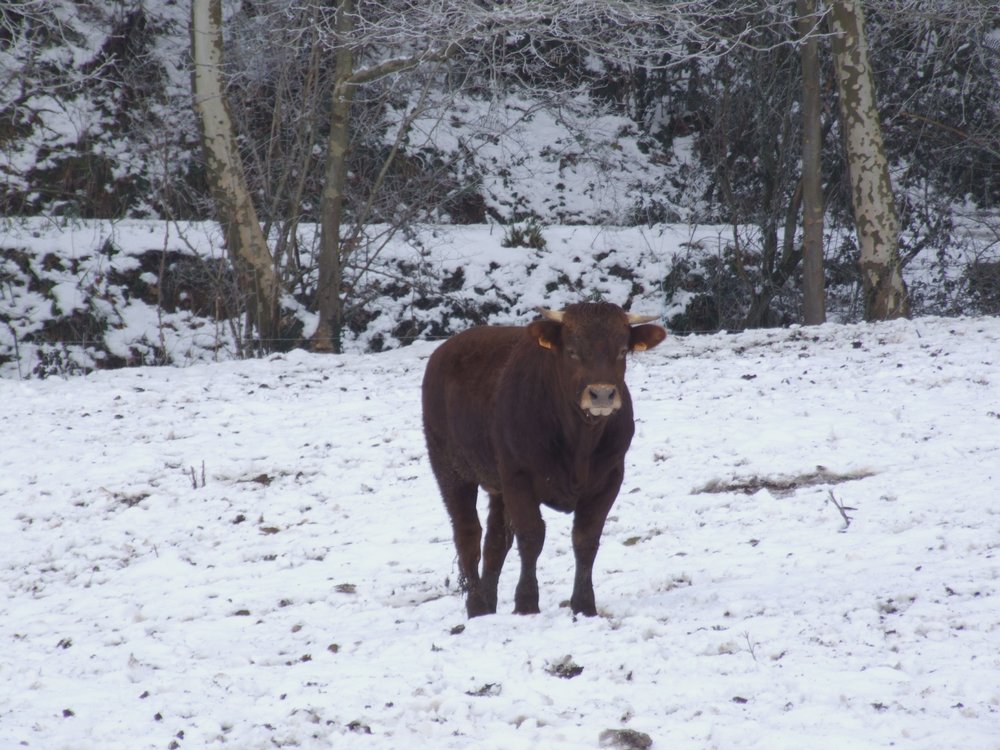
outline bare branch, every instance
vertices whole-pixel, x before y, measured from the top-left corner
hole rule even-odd
[[[856,508],[844,505],[837,500],[832,490],[828,490],[828,496],[829,502],[833,504],[840,514],[844,521],[844,525],[840,532],[843,533],[849,528],[852,519],[848,516],[847,511],[855,511]]]

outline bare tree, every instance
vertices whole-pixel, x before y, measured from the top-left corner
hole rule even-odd
[[[350,112],[355,86],[351,79],[355,72],[353,51],[348,41],[354,30],[354,0],[339,0],[336,13],[335,30],[339,41],[335,56],[335,81],[330,111],[330,131],[327,150],[325,177],[320,211],[321,229],[317,299],[319,322],[313,338],[313,348],[318,351],[339,351],[343,320],[341,293],[345,255],[341,241],[348,148],[350,143]]]
[[[192,85],[195,106],[201,131],[209,182],[224,234],[227,248],[234,266],[243,273],[246,293],[251,303],[249,313],[258,330],[266,349],[278,334],[279,305],[282,289],[272,263],[271,253],[259,223],[257,212],[248,187],[242,162],[236,146],[234,130],[225,97],[221,72],[223,56],[221,0],[193,0],[191,13]]]
[[[355,92],[364,85],[426,65],[446,60],[461,50],[461,41],[439,42],[432,37],[429,46],[408,55],[393,57],[365,66],[356,66],[355,49],[359,20],[353,0],[338,0],[334,23],[334,50],[335,70],[330,109],[329,129],[320,212],[319,277],[315,301],[320,322],[311,340],[315,351],[340,351],[344,324],[345,302],[342,296],[345,269],[362,238],[361,226],[369,219],[373,196],[369,195],[365,206],[355,217],[354,231],[345,236],[344,225],[347,203],[346,186],[351,140],[351,111]],[[423,108],[419,102],[415,109],[398,124],[394,144],[385,156],[371,189],[372,194],[380,189],[388,171],[398,155],[413,118]]]
[[[419,174],[421,165],[407,160],[411,124],[424,111],[433,71],[443,72],[433,88],[439,105],[460,90],[471,71],[499,97],[509,83],[530,84],[532,93],[576,90],[587,74],[584,59],[614,60],[626,65],[665,69],[692,59],[719,59],[734,48],[755,45],[753,31],[740,24],[731,25],[732,33],[722,38],[707,22],[733,13],[733,6],[705,0],[676,3],[609,3],[596,0],[519,0],[494,6],[448,0],[339,0],[333,4],[305,0],[289,3],[261,1],[239,12],[257,16],[254,43],[277,39],[284,57],[305,61],[300,92],[312,102],[297,107],[286,97],[281,103],[294,113],[296,134],[288,139],[298,154],[276,169],[275,150],[245,137],[237,143],[225,111],[221,76],[203,75],[202,87],[212,84],[214,96],[198,96],[204,111],[203,123],[215,128],[205,141],[216,204],[231,227],[229,243],[258,275],[254,280],[273,311],[281,291],[282,265],[293,257],[294,229],[303,215],[307,184],[314,179],[316,204],[309,210],[320,226],[316,291],[298,300],[318,312],[311,343],[317,351],[339,351],[355,286],[347,274],[360,256],[366,268],[379,250],[370,248],[368,224],[385,220],[393,227],[378,240],[382,242],[414,216],[394,209],[401,201],[383,201],[390,208],[380,215],[378,193],[391,181],[394,168]],[[797,264],[796,250],[789,244],[795,228],[784,217],[785,239],[775,276],[761,293],[758,315],[762,318],[773,293]],[[248,186],[236,155],[268,170],[267,184]],[[382,131],[365,144],[360,139],[359,114],[382,119]],[[267,200],[265,224],[278,230],[260,234],[249,197]],[[283,116],[277,106],[265,113],[242,110],[248,119],[271,120],[270,141]],[[578,61],[569,83],[555,74],[566,58]],[[394,92],[396,118],[384,119],[389,103],[379,92]],[[213,49],[221,50],[221,31],[210,19],[203,21],[216,35]],[[250,74],[269,86],[269,68],[260,66]],[[737,10],[751,19],[753,3],[739,2]],[[777,242],[768,245],[769,257],[778,258]],[[313,158],[322,142],[322,159]]]
[[[421,68],[463,56],[467,65],[484,64],[500,72],[511,58],[545,57],[544,48],[552,43],[600,47],[601,22],[613,17],[619,35],[631,27],[662,16],[635,2],[634,6],[542,0],[513,2],[492,9],[454,0],[400,0],[395,3],[370,3],[338,0],[331,38],[336,70],[330,107],[329,133],[320,212],[321,233],[317,295],[318,325],[311,342],[316,351],[340,351],[345,315],[344,272],[362,240],[361,223],[368,219],[371,197],[364,201],[367,208],[354,217],[354,230],[344,233],[344,223],[347,206],[346,177],[351,139],[352,102],[359,88]],[[401,123],[372,190],[378,189],[391,163],[397,156],[411,121],[419,112],[419,105]],[[506,35],[517,35],[525,46],[512,55]]]
[[[378,193],[392,181],[392,169],[411,169],[405,157],[412,122],[426,110],[430,71],[445,68],[446,75],[434,84],[439,105],[460,89],[470,70],[479,70],[480,79],[513,80],[535,68],[552,70],[554,52],[576,47],[578,56],[609,53],[630,59],[663,57],[666,50],[685,56],[677,40],[698,33],[693,8],[715,13],[710,0],[679,4],[576,2],[569,0],[519,0],[494,7],[449,0],[339,0],[333,4],[302,0],[295,3],[269,3],[265,0],[251,9],[263,22],[257,30],[271,32],[271,25],[286,24],[288,33],[279,37],[292,55],[309,56],[308,71],[319,71],[324,55],[333,71],[331,79],[302,88],[315,102],[295,110],[308,136],[295,136],[296,148],[316,153],[316,136],[325,132],[323,165],[319,172],[318,208],[313,214],[321,226],[316,294],[305,302],[318,312],[318,324],[310,340],[317,351],[339,351],[354,287],[345,274],[363,250],[368,266],[372,257],[366,223],[388,219],[394,228],[380,237],[381,243],[413,216],[390,211],[388,217],[378,215]],[[280,213],[265,220],[279,224],[272,266],[280,268],[299,206],[282,196],[293,183],[299,196],[313,157],[306,155],[289,160],[294,179],[285,171],[275,184],[286,187],[263,189]],[[395,131],[375,138],[363,155],[368,163],[359,164],[359,116],[367,109],[382,112],[388,104],[377,91],[382,90],[403,97],[402,114],[392,125]],[[732,42],[704,34],[697,55],[721,54]],[[241,148],[261,164],[273,165],[270,152],[250,144]],[[363,191],[358,191],[359,175],[367,176]],[[325,112],[326,123],[316,122],[317,113]],[[229,181],[225,185],[241,191],[239,182]],[[403,78],[412,81],[410,86],[397,85]],[[213,172],[223,164],[217,159],[211,166]],[[313,53],[317,48],[326,53],[318,58]]]
[[[908,316],[909,312],[907,289],[903,279],[899,250],[900,224],[894,200],[879,116],[876,106],[875,89],[866,40],[864,11],[858,0],[831,0],[830,11],[831,42],[835,65],[844,146],[847,159],[855,224],[859,247],[866,320],[882,320]]]
[[[825,322],[825,307],[823,249],[824,206],[822,183],[821,81],[818,44],[815,32],[819,19],[815,0],[796,0],[797,21],[801,40],[800,50],[802,73],[802,157],[803,287],[803,321],[807,326]]]
[[[800,100],[801,66],[795,46],[797,35],[788,10],[765,6],[715,22],[716,33],[725,38],[738,39],[743,28],[755,28],[754,44],[744,43],[713,64],[707,77],[696,79],[700,88],[692,108],[701,121],[697,137],[701,155],[714,169],[713,197],[721,203],[722,217],[732,228],[732,242],[721,260],[732,279],[722,301],[730,311],[716,323],[721,327],[760,327],[793,321],[789,305],[780,299],[803,258],[797,229],[802,205]],[[707,66],[696,62],[700,71]]]
[[[874,66],[879,72],[879,104],[902,229],[900,252],[904,268],[922,254],[921,267],[933,273],[918,275],[909,291],[911,310],[942,312],[941,304],[954,305],[949,277],[955,277],[955,265],[965,262],[957,248],[966,243],[970,224],[997,226],[996,206],[1000,206],[1000,59],[1000,41],[997,37],[998,7],[994,0],[880,0],[869,5],[866,22]]]

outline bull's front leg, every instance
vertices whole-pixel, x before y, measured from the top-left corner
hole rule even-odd
[[[504,502],[517,543],[521,566],[520,577],[515,590],[515,614],[539,614],[539,595],[537,579],[537,561],[543,548],[545,536],[545,525],[541,515],[540,504],[534,499],[530,478],[519,476],[504,479]]]
[[[593,568],[607,516],[617,497],[623,478],[623,472],[617,469],[599,493],[583,500],[578,506],[574,516],[572,536],[576,567],[573,591],[570,602],[574,613],[590,617],[597,614],[592,576]]]

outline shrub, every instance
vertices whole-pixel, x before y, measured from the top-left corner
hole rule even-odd
[[[503,247],[522,247],[534,249],[545,249],[547,243],[542,233],[542,229],[536,220],[532,219],[523,225],[511,225],[507,227],[501,243]]]

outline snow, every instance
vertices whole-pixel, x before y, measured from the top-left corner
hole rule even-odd
[[[494,215],[506,217],[542,217],[550,223],[577,224],[632,224],[648,196],[669,193],[670,156],[652,139],[641,135],[630,118],[604,111],[589,95],[578,94],[554,106],[543,97],[533,98],[507,95],[499,102],[466,97],[451,97],[412,121],[410,139],[415,143],[427,143],[459,162],[469,160],[477,166],[473,173],[480,191]],[[392,116],[397,127],[409,114],[397,110]],[[390,145],[396,136],[395,126],[385,134]]]
[[[629,307],[672,316],[684,311],[682,294],[669,300],[662,286],[677,258],[722,253],[731,230],[718,226],[661,224],[650,227],[548,226],[539,228],[545,248],[504,247],[509,228],[493,225],[444,226],[427,224],[393,236],[384,248],[374,239],[349,271],[357,299],[371,299],[372,319],[345,334],[344,349],[356,352],[401,346],[415,338],[433,338],[466,327],[469,319],[501,324],[520,319],[542,303],[555,307],[581,298],[605,298]],[[133,362],[186,364],[235,357],[238,348],[233,329],[240,321],[219,321],[189,309],[157,307],[156,273],[143,270],[143,263],[166,254],[198,257],[209,264],[225,256],[220,229],[214,222],[168,222],[132,219],[119,221],[49,219],[38,217],[8,221],[0,235],[0,270],[11,277],[10,283],[0,288],[0,303],[8,306],[9,322],[0,328],[0,377],[27,377],[40,372],[67,374],[64,359],[85,362],[111,355]],[[63,335],[44,337],[45,329],[58,325],[57,314],[78,310],[94,319],[100,329],[81,336],[77,321],[65,321]],[[316,244],[317,226],[308,224],[299,226],[298,243],[307,269]],[[308,337],[317,325],[315,314],[298,307]],[[190,269],[174,278],[182,288],[198,278]],[[373,224],[368,229],[376,239],[384,228]],[[289,297],[285,303],[294,310],[299,304]],[[224,296],[228,291],[223,285],[213,290]]]
[[[608,730],[629,729],[649,735],[655,748],[1000,748],[1000,650],[997,473],[1000,462],[1000,320],[923,318],[912,321],[669,338],[660,347],[632,358],[628,377],[639,416],[625,484],[607,526],[594,574],[600,616],[576,619],[561,605],[573,587],[569,519],[553,512],[539,570],[541,615],[512,616],[516,550],[501,580],[501,614],[466,621],[447,520],[425,457],[420,424],[419,383],[431,342],[375,355],[322,356],[296,352],[264,360],[110,371],[70,379],[0,380],[0,644],[0,747],[71,748],[597,748]]]

